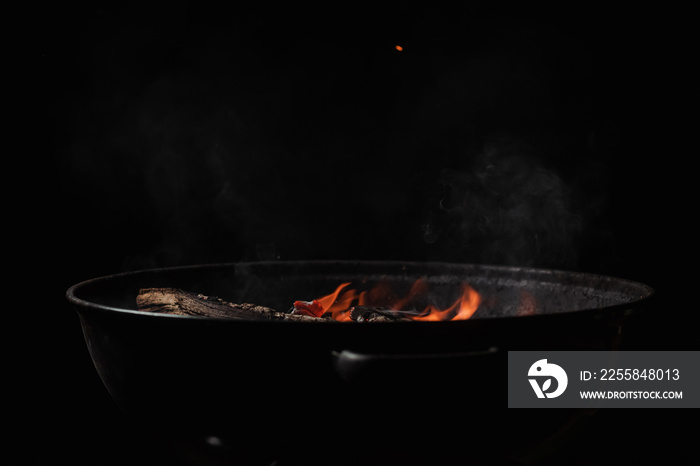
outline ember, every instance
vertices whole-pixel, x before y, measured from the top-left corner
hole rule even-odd
[[[418,310],[417,306],[420,301],[425,299],[429,291],[429,285],[426,279],[419,279],[414,282],[409,291],[403,298],[392,298],[394,295],[389,284],[384,282],[379,283],[370,289],[358,293],[354,288],[349,288],[350,282],[343,283],[337,287],[335,291],[328,295],[311,301],[295,301],[292,313],[297,314],[318,317],[329,317],[338,321],[354,321],[353,316],[366,316],[369,311],[379,314],[386,319],[407,320],[420,321],[436,321],[465,320],[470,318],[478,308],[481,301],[480,295],[468,284],[462,282],[460,297],[450,305],[443,309],[432,303],[422,306],[422,310]],[[362,307],[361,312],[355,310]]]

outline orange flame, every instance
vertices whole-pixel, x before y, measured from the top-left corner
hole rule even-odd
[[[341,293],[346,287],[350,285],[350,282],[344,282],[334,292],[317,300],[322,305],[325,312],[330,312],[334,320],[343,321],[351,321],[350,314],[350,310],[354,301],[359,301],[364,302],[365,291],[359,294],[353,289],[347,290],[341,294]]]
[[[432,305],[427,306],[420,316],[413,317],[413,320],[422,321],[462,320],[469,319],[478,308],[481,300],[480,296],[472,287],[467,284],[462,284],[462,293],[459,299],[443,311]]]
[[[346,289],[352,283],[346,282],[338,286],[335,291],[316,300],[322,307],[324,315],[329,313],[334,320],[345,322],[351,321],[350,312],[355,305],[364,306],[380,305],[396,311],[404,312],[406,317],[416,321],[430,321],[463,320],[469,319],[478,308],[481,302],[481,296],[469,285],[462,282],[460,296],[448,308],[442,309],[432,304],[427,305],[419,314],[410,309],[413,303],[427,296],[429,291],[429,283],[424,279],[419,279],[414,282],[406,295],[400,298],[389,299],[392,295],[391,288],[386,282],[380,282],[371,289],[358,293],[354,288]],[[389,304],[385,306],[388,299]]]

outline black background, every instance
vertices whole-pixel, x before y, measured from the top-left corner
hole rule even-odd
[[[22,15],[22,30],[13,43],[22,63],[11,74],[17,76],[23,143],[12,158],[28,165],[9,172],[5,183],[19,182],[14,198],[26,201],[11,223],[19,226],[22,262],[16,276],[32,300],[20,338],[20,403],[25,411],[18,429],[24,454],[87,464],[157,464],[160,453],[121,416],[93,369],[75,314],[63,297],[69,285],[97,276],[148,267],[245,260],[294,259],[372,259],[474,261],[564,268],[624,277],[648,283],[658,291],[651,314],[632,324],[629,349],[698,349],[693,320],[694,217],[693,110],[691,34],[684,11],[573,9],[546,12],[486,11],[476,6],[313,7],[243,7],[215,10],[182,1],[163,8],[110,5],[42,10]],[[525,256],[483,252],[489,235],[461,237],[439,205],[445,198],[445,173],[467,180],[488,149],[521,155],[559,180],[566,203],[566,219],[576,219],[565,241],[554,242],[557,254]],[[677,423],[681,413],[624,410],[601,413],[599,424],[561,453],[570,461],[638,464],[646,459],[676,458],[687,444]],[[580,448],[588,441],[620,448],[602,460]],[[629,453],[630,442],[647,446],[646,453]]]

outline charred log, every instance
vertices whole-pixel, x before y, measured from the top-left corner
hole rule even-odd
[[[277,320],[307,322],[335,322],[331,319],[320,318],[308,316],[288,314],[266,307],[248,303],[238,304],[229,302],[222,299],[189,292],[173,288],[147,288],[141,289],[136,299],[137,309],[141,311],[181,315],[198,316],[244,320]]]
[[[402,315],[399,312],[384,308],[367,306],[355,306],[350,311],[350,317],[353,321],[360,322],[381,322],[404,321],[410,321],[412,320]]]

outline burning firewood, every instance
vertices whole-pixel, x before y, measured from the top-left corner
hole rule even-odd
[[[400,314],[399,312],[384,308],[367,306],[355,306],[350,309],[350,319],[357,322],[378,322],[401,321],[411,321],[411,319]]]
[[[345,317],[338,319],[338,313],[334,316],[332,311],[326,311],[320,301],[315,299],[311,301],[295,301],[291,313],[294,315],[312,316],[322,318],[330,318],[341,321],[370,322],[408,321],[409,319],[402,315],[397,311],[393,311],[387,308],[356,305],[340,313]]]
[[[216,297],[211,297],[174,288],[148,288],[141,289],[136,299],[137,309],[142,311],[195,316],[202,316],[243,320],[281,320],[305,322],[335,322],[331,319],[323,319],[311,316],[282,313],[270,308],[249,303],[235,304]]]
[[[174,288],[146,288],[141,289],[136,299],[137,309],[141,311],[181,315],[202,316],[240,320],[279,320],[303,322],[337,322],[327,314],[323,315],[323,309],[318,302],[295,301],[294,311],[290,313],[283,313],[267,307],[248,303],[237,304],[229,302],[217,297],[211,297]],[[348,310],[350,321],[367,322],[407,321],[411,320],[387,309],[365,306],[356,306]]]

